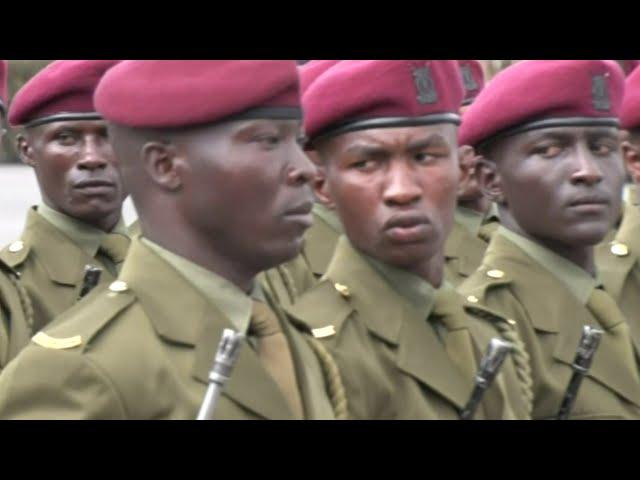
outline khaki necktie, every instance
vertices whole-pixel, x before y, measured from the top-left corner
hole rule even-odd
[[[296,379],[294,366],[291,353],[287,339],[282,330],[277,316],[272,311],[267,304],[254,300],[252,314],[248,333],[256,339],[256,352],[262,364],[279,386],[290,407],[295,418],[304,419],[304,412],[298,384]]]
[[[588,300],[587,307],[600,324],[608,333],[617,346],[616,350],[620,353],[626,365],[636,365],[633,344],[626,318],[619,308],[614,299],[605,291],[599,288],[595,288],[590,296]],[[633,368],[636,378],[638,378],[637,369]]]
[[[122,234],[114,233],[110,233],[105,235],[100,245],[98,253],[106,257],[113,265],[115,267],[113,273],[119,272],[128,250],[130,243],[130,239]],[[110,267],[112,265],[106,265]]]
[[[471,335],[463,320],[466,318],[465,311],[458,307],[461,303],[456,292],[453,290],[442,288],[437,291],[433,313],[438,316],[447,329],[444,341],[446,351],[449,357],[467,380],[472,381],[474,378],[478,367],[475,356]],[[452,311],[454,307],[456,312]]]

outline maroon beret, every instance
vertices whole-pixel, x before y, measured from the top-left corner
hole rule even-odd
[[[636,129],[640,128],[640,68],[634,70],[627,78],[625,84],[625,91],[620,116],[621,126],[626,129]]]
[[[465,113],[459,136],[460,144],[475,146],[491,138],[506,136],[533,129],[560,126],[577,126],[586,125],[619,126],[618,115],[621,107],[624,90],[624,74],[621,68],[615,61],[601,60],[528,60],[516,63],[498,74],[484,89]]]
[[[9,65],[7,60],[0,60],[0,111],[6,112],[6,106],[8,102],[8,71]]]
[[[312,60],[299,68],[300,82],[300,89],[302,96],[313,81],[327,70],[340,62],[339,60]]]
[[[294,60],[177,60],[131,60],[122,62],[106,74],[96,90],[95,97],[96,108],[105,119],[123,125],[136,128],[177,128],[221,121],[251,118],[300,119],[302,115],[300,104],[298,70]]]
[[[54,121],[78,119],[100,119],[93,104],[93,93],[100,79],[107,70],[119,62],[112,60],[57,60],[48,65],[27,82],[15,95],[9,110],[9,121],[12,126],[22,125],[30,127]]]
[[[462,78],[463,86],[465,90],[465,96],[462,105],[465,106],[471,104],[483,88],[485,84],[484,73],[481,63],[477,60],[458,60],[460,71]]]
[[[457,62],[446,60],[344,60],[327,70],[312,83],[303,95],[303,105],[305,112],[305,132],[312,141],[322,136],[335,135],[357,130],[390,127],[413,126],[437,123],[450,123],[459,124],[460,118],[458,112],[464,94]]]

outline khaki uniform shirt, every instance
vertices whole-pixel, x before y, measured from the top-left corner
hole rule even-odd
[[[287,309],[290,315],[308,324],[316,337],[323,341],[336,360],[345,385],[350,415],[356,419],[457,419],[470,397],[478,364],[491,338],[500,336],[492,323],[504,320],[490,311],[468,303],[449,286],[436,290],[423,280],[409,273],[380,263],[355,250],[345,237],[341,237],[325,276],[319,284],[304,294],[294,306]],[[509,358],[497,381],[487,393],[476,418],[526,418],[527,412],[521,396],[512,362]],[[467,339],[468,355],[454,347],[453,338]],[[437,295],[447,295],[448,302],[436,302]]]
[[[601,326],[585,305],[599,282],[578,266],[542,246],[500,226],[493,236],[480,268],[459,287],[459,291],[473,301],[486,306],[515,321],[530,356],[534,386],[534,419],[547,419],[556,417],[573,371],[571,367],[584,325]],[[621,350],[606,329],[588,375],[583,381],[570,417],[574,419],[640,418],[640,383],[638,379],[638,368],[631,348]]]
[[[91,301],[78,303],[37,335],[0,376],[0,418],[33,419],[195,419],[204,398],[209,374],[223,329],[228,328],[244,331],[249,322],[251,299],[225,280],[174,254],[138,237],[134,239],[118,280],[107,289],[90,293]],[[220,419],[292,419],[293,415],[284,396],[251,347],[245,343],[214,415]],[[272,305],[281,320],[283,331],[289,340],[306,419],[333,419],[333,408],[325,391],[323,372],[314,354],[300,332]],[[258,289],[252,295],[261,296]]]
[[[100,282],[96,289],[102,289],[115,279],[115,268],[106,258],[96,257],[100,243],[106,233],[56,211],[43,204],[28,211],[25,229],[19,240],[13,242],[0,251],[0,259],[20,274],[21,282],[29,294],[33,306],[35,331],[39,330],[61,313],[76,303],[81,289],[86,264],[103,268]],[[121,220],[112,232],[126,234],[125,223]]]

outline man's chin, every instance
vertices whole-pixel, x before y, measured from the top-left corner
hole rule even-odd
[[[296,258],[301,254],[304,244],[304,237],[296,237],[285,242],[271,249],[269,253],[265,256],[265,266],[264,270],[267,270],[288,262]]]
[[[122,205],[114,206],[116,205],[92,205],[91,208],[77,209],[70,210],[66,213],[74,218],[87,223],[96,223],[106,218],[115,216],[120,217]]]

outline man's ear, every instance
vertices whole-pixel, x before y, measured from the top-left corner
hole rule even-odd
[[[502,186],[502,180],[495,163],[482,156],[478,156],[475,169],[475,177],[483,196],[500,205],[506,205],[506,201]]]
[[[623,157],[627,170],[636,184],[640,184],[640,147],[635,145],[628,141],[622,142],[622,147]]]
[[[310,150],[305,152],[316,167],[316,174],[312,182],[312,187],[315,198],[323,205],[330,209],[334,209],[335,207],[328,184],[326,180],[327,169],[325,161],[321,157],[317,150]]]
[[[16,138],[16,150],[20,158],[23,163],[32,167],[36,167],[37,163],[35,160],[33,153],[33,148],[31,145],[27,135],[23,133],[19,133]]]
[[[141,150],[144,167],[151,180],[164,189],[170,191],[176,191],[183,185],[180,166],[185,162],[177,153],[177,149],[173,144],[154,141],[144,144]]]
[[[467,192],[470,185],[474,180],[474,172],[477,161],[477,157],[472,146],[464,145],[459,147],[458,152],[460,175],[458,187],[458,196],[460,196]]]

